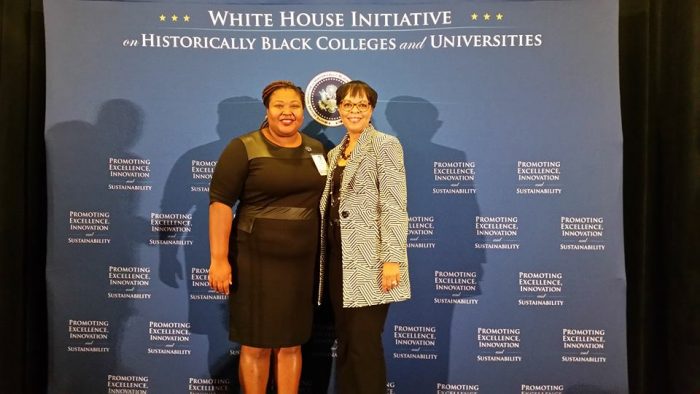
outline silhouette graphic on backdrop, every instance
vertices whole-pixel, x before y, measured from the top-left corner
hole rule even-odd
[[[411,273],[413,298],[409,302],[396,305],[392,308],[408,308],[414,311],[431,311],[424,322],[416,323],[437,327],[437,344],[444,352],[424,370],[424,375],[415,377],[408,386],[414,392],[428,392],[435,389],[424,385],[434,382],[448,382],[448,378],[451,348],[450,343],[454,304],[435,304],[434,298],[476,298],[480,293],[480,286],[471,294],[437,291],[434,278],[436,271],[465,272],[476,273],[476,283],[481,282],[485,260],[483,252],[475,250],[471,245],[482,240],[472,231],[474,218],[479,214],[479,208],[474,194],[437,195],[432,192],[436,182],[433,170],[435,162],[468,162],[465,152],[433,143],[432,139],[442,125],[437,107],[423,98],[408,96],[399,96],[389,100],[385,112],[387,121],[403,145],[407,178],[408,210],[410,217],[433,217],[433,236],[409,231],[409,265]],[[431,244],[435,247],[410,247],[411,244]],[[390,320],[387,324],[387,330],[391,330]],[[449,187],[460,187],[453,183]]]
[[[110,182],[109,158],[128,159],[141,159],[129,151],[141,137],[144,114],[139,106],[126,99],[111,99],[101,105],[94,124],[80,120],[61,122],[50,127],[46,133],[49,183],[50,227],[53,242],[67,242],[68,238],[93,239],[97,238],[110,239],[109,244],[73,244],[49,248],[47,275],[49,279],[49,298],[66,302],[64,306],[51,308],[53,326],[50,330],[54,342],[69,341],[68,346],[87,346],[110,347],[109,353],[55,353],[52,364],[90,364],[90,372],[75,368],[75,375],[54,376],[50,381],[70,392],[90,392],[96,387],[104,387],[106,375],[128,375],[133,373],[126,364],[119,362],[123,347],[129,347],[123,337],[124,327],[133,311],[130,299],[108,298],[107,292],[124,293],[139,290],[109,284],[109,266],[139,266],[136,253],[141,237],[134,237],[135,231],[145,230],[147,224],[135,214],[141,197],[139,192],[107,189]],[[73,320],[108,320],[108,340],[72,341],[66,334],[66,322]],[[70,212],[109,212],[108,230],[83,231],[70,229],[68,223]]]

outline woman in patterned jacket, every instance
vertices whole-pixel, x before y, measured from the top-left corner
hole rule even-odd
[[[338,339],[337,378],[339,392],[343,394],[365,393],[386,393],[386,369],[381,338],[390,303],[411,298],[406,248],[408,221],[406,206],[406,181],[402,148],[397,138],[375,130],[370,122],[377,100],[377,92],[363,81],[351,81],[339,87],[336,94],[340,116],[347,133],[340,144],[328,153],[329,173],[321,200],[322,231],[321,256],[321,285],[326,277],[335,318],[336,335]]]

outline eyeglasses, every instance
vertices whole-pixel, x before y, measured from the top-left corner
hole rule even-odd
[[[351,112],[355,107],[357,108],[359,112],[365,112],[370,108],[369,104],[364,102],[358,103],[353,103],[345,101],[343,101],[340,105],[341,109],[347,112]]]

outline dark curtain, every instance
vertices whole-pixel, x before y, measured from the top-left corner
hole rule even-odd
[[[700,76],[700,2],[696,0],[622,0],[620,6],[620,59],[621,93],[624,145],[624,200],[626,265],[628,284],[628,350],[631,393],[700,393],[700,252]]]
[[[0,393],[40,393],[46,391],[47,349],[45,263],[46,239],[46,187],[45,154],[43,137],[45,92],[45,66],[42,4],[40,0],[0,0],[0,142],[0,278],[0,298],[2,317],[0,324]]]
[[[626,263],[628,283],[628,350],[631,393],[700,393],[700,271],[700,115],[700,2],[696,0],[620,0],[620,55],[621,101],[624,139],[624,202]],[[0,207],[1,249],[0,300],[4,317],[1,324],[0,393],[40,393],[46,391],[47,356],[45,265],[46,239],[46,183],[43,133],[45,72],[42,2],[38,0],[1,0],[0,5],[0,150]]]

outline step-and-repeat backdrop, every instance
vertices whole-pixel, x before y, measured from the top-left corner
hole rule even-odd
[[[380,93],[374,116],[375,127],[399,138],[405,150],[410,222],[408,246],[413,299],[391,307],[384,334],[389,393],[626,393],[625,290],[621,203],[622,150],[617,65],[617,2],[611,0],[479,2],[386,2],[334,5],[316,1],[293,4],[233,4],[221,1],[165,2],[49,0],[45,2],[47,69],[46,133],[49,182],[48,286],[50,363],[50,393],[202,393],[239,391],[236,371],[240,345],[227,340],[227,301],[208,289],[208,186],[217,157],[231,138],[257,128],[265,114],[259,93],[271,80],[288,79],[305,88],[309,105],[303,131],[331,146],[342,138],[342,127],[334,127],[334,89],[346,78],[366,80]],[[333,391],[334,335],[328,309],[319,307],[313,337],[304,348],[303,393]]]

